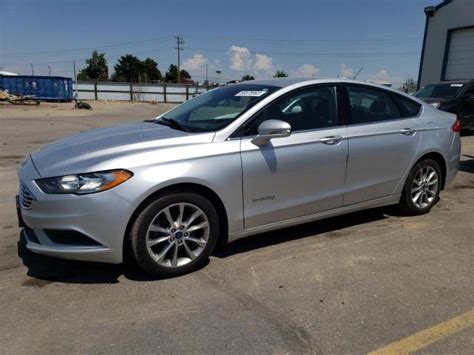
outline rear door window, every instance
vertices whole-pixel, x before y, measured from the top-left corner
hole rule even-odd
[[[382,121],[398,119],[402,117],[401,113],[397,106],[393,101],[388,93],[378,89],[361,86],[347,86],[350,103],[351,115],[353,124],[357,124],[370,123]]]

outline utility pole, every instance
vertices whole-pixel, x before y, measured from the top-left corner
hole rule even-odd
[[[184,41],[182,37],[178,36],[176,36],[176,43],[177,57],[178,76],[178,83],[180,83],[181,70],[180,63],[180,51],[184,50],[183,49],[182,45],[184,45]]]
[[[206,76],[205,78],[206,82],[206,86],[208,82],[208,65],[207,63],[205,67],[206,69]]]
[[[50,75],[51,77],[51,66],[48,66],[49,77]]]
[[[31,70],[32,74],[30,75],[34,76],[34,67],[32,63],[30,63],[31,67]]]

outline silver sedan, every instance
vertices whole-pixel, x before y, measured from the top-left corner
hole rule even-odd
[[[144,270],[153,275],[168,277],[190,272],[204,265],[217,243],[227,243],[246,236],[373,207],[397,205],[407,214],[424,214],[438,202],[440,191],[453,180],[458,170],[460,154],[459,122],[454,115],[440,111],[417,99],[394,90],[361,82],[334,80],[275,79],[234,84],[207,92],[150,121],[94,130],[64,139],[47,146],[28,157],[19,168],[20,185],[18,213],[29,251],[51,256],[79,260],[122,263],[124,253],[130,253]]]

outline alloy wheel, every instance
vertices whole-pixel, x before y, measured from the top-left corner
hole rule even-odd
[[[439,179],[438,174],[435,168],[431,166],[424,166],[416,173],[412,183],[411,190],[411,197],[412,201],[417,208],[423,209],[431,205],[434,201],[436,197],[438,190]]]
[[[208,242],[210,229],[208,217],[200,208],[190,203],[182,202],[168,206],[159,211],[152,220],[147,230],[146,239],[147,250],[156,263],[165,267],[174,268],[184,266],[197,258],[201,254]]]

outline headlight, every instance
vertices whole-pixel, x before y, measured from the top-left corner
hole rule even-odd
[[[107,171],[63,176],[36,180],[36,182],[43,192],[50,194],[86,194],[93,193],[110,189],[124,182],[133,176],[131,172],[124,170],[113,170]]]
[[[441,105],[441,103],[439,102],[434,102],[430,104],[434,107],[434,108],[439,109]]]

